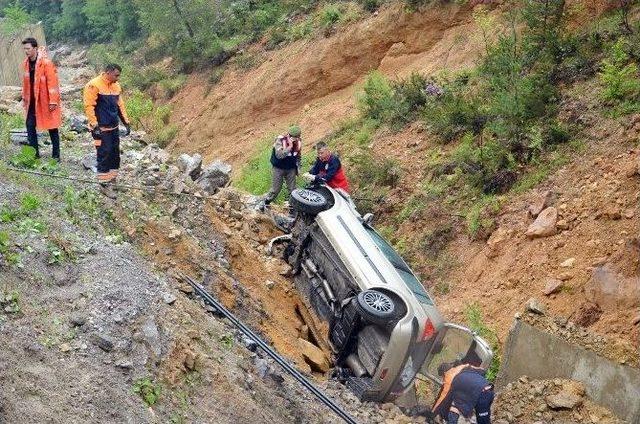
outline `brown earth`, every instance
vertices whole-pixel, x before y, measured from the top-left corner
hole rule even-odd
[[[549,176],[538,188],[504,200],[497,221],[498,228],[488,246],[484,241],[473,241],[464,233],[464,219],[439,204],[428,204],[424,213],[395,225],[393,219],[416,191],[415,181],[429,180],[424,171],[435,141],[418,123],[398,133],[380,131],[370,146],[399,162],[404,173],[399,185],[379,207],[383,223],[390,225],[398,238],[410,241],[445,224],[455,228],[445,264],[440,264],[451,289],[447,295],[438,295],[438,304],[449,319],[464,323],[466,306],[475,302],[481,307],[486,322],[497,331],[500,340],[504,340],[513,316],[531,296],[543,298],[551,313],[570,317],[600,332],[612,334],[637,345],[640,331],[632,322],[640,306],[632,301],[621,307],[612,301],[600,306],[585,289],[598,265],[613,267],[618,278],[634,290],[637,280],[637,251],[639,178],[631,172],[638,160],[637,139],[638,126],[603,118],[595,95],[596,83],[587,81],[566,92],[560,117],[569,122],[579,116],[586,130],[580,135],[586,148],[575,153],[570,162]],[[472,66],[482,46],[471,6],[450,4],[409,14],[396,4],[329,37],[297,42],[281,50],[262,53],[266,59],[259,67],[246,73],[229,69],[220,83],[204,96],[206,75],[193,75],[187,87],[173,100],[175,122],[183,128],[170,148],[176,151],[200,152],[206,158],[221,158],[234,164],[236,171],[259,147],[257,141],[295,121],[302,123],[307,144],[335,129],[337,121],[355,113],[355,93],[366,72],[376,68],[391,76],[403,76],[415,70],[426,73]],[[527,214],[528,207],[546,190],[553,194],[552,206],[558,208],[560,229],[554,236],[530,240],[524,235],[532,220]],[[571,19],[576,28],[614,5],[611,1],[575,2],[569,4]],[[245,281],[252,281],[269,269],[255,264],[255,255],[244,249],[236,262]],[[412,261],[423,275],[432,274],[434,265],[418,252]],[[545,298],[542,293],[549,279],[563,279],[561,290]],[[572,257],[571,266],[560,265]],[[490,12],[497,16],[501,9]]]
[[[471,7],[452,3],[438,7],[430,7],[421,12],[407,13],[401,4],[394,4],[381,10],[377,15],[352,24],[332,37],[300,41],[280,50],[261,53],[266,60],[254,70],[243,72],[228,68],[222,80],[206,94],[207,74],[192,75],[187,85],[172,101],[173,110],[172,123],[179,125],[180,131],[170,148],[174,151],[201,153],[205,159],[223,159],[236,167],[245,163],[254,152],[260,149],[260,143],[267,136],[276,134],[292,122],[298,122],[302,125],[305,144],[310,145],[336,128],[337,124],[355,113],[354,96],[365,75],[372,70],[378,69],[388,75],[401,77],[413,71],[432,73],[445,68],[456,69],[470,66],[476,61],[480,38],[473,21]]]

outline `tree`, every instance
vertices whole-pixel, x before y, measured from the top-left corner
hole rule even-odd
[[[5,7],[2,11],[4,18],[0,25],[0,32],[9,35],[15,33],[30,22],[31,18],[27,11],[17,2],[12,5]]]
[[[55,36],[62,37],[74,38],[80,41],[87,41],[89,35],[86,30],[87,18],[84,12],[85,0],[62,0],[62,12],[59,18],[53,26]]]

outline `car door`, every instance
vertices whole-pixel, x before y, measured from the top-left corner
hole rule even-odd
[[[448,362],[458,361],[487,369],[491,363],[493,356],[493,351],[487,342],[475,332],[463,326],[451,323],[445,323],[439,332],[425,361],[421,369],[420,373],[437,384],[442,385],[442,379],[438,375],[437,370],[440,364]]]

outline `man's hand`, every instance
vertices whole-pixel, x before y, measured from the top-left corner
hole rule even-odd
[[[92,129],[90,129],[91,134],[93,139],[96,140],[100,140],[101,138],[102,133],[99,127],[97,126]]]
[[[59,106],[56,104],[49,104],[48,107],[50,112],[52,112]]]
[[[307,172],[302,175],[302,177],[308,182],[312,182],[314,181],[316,176]]]
[[[131,128],[129,124],[127,123],[124,124],[125,128],[125,134],[123,135],[127,136],[130,135],[131,131]]]

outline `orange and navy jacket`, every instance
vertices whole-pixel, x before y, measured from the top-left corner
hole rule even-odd
[[[317,158],[309,173],[316,176],[314,182],[318,183],[322,182],[333,188],[339,188],[349,192],[349,184],[339,159],[337,155],[331,154],[327,161],[323,161],[319,158]]]
[[[118,128],[119,120],[128,125],[129,121],[121,94],[121,88],[118,82],[110,83],[102,73],[85,85],[83,96],[85,111],[90,129],[99,126],[101,130],[106,131],[112,130]]]
[[[451,407],[455,407],[463,417],[470,417],[482,391],[491,384],[484,376],[486,371],[484,369],[467,364],[462,364],[447,371],[444,375],[442,388],[433,408],[433,413],[440,415],[445,419]]]

